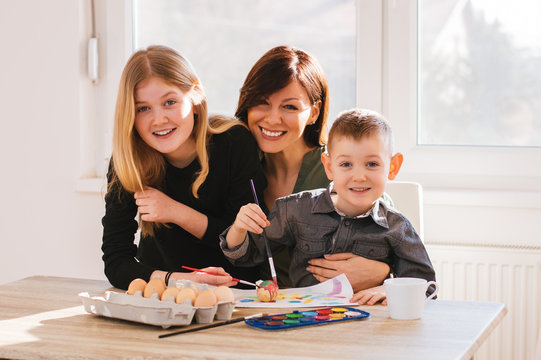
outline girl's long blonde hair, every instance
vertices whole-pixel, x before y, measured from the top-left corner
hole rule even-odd
[[[194,127],[191,135],[195,138],[197,158],[202,167],[192,185],[192,194],[197,198],[199,189],[205,180],[209,172],[209,163],[207,145],[211,135],[221,133],[235,125],[243,124],[231,118],[223,116],[214,116],[209,120],[207,109],[206,96],[197,76],[189,61],[174,50],[164,46],[150,46],[146,49],[140,50],[133,54],[128,61],[121,76],[116,105],[114,127],[112,161],[114,169],[113,175],[108,188],[109,192],[114,186],[122,187],[132,193],[143,191],[145,186],[163,189],[166,165],[164,156],[146,144],[139,135],[134,127],[135,117],[135,92],[138,84],[151,77],[157,77],[179,88],[192,102],[194,113]],[[155,229],[162,224],[142,221],[140,223],[143,235],[154,235]]]

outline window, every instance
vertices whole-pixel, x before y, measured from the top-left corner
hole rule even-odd
[[[116,91],[121,70],[133,49],[153,43],[169,44],[184,53],[193,63],[207,91],[210,111],[230,114],[234,112],[240,86],[253,63],[268,49],[285,42],[303,48],[317,57],[327,72],[331,93],[331,121],[340,111],[356,105],[380,111],[391,121],[394,130],[396,149],[405,154],[405,161],[398,179],[418,181],[426,187],[473,188],[537,191],[541,189],[541,150],[539,140],[540,100],[538,67],[541,37],[538,23],[529,20],[541,11],[531,7],[539,1],[521,0],[511,9],[518,21],[506,25],[507,18],[493,7],[494,1],[422,0],[313,0],[289,1],[237,0],[224,1],[196,0],[171,1],[129,0],[116,1],[96,0],[97,25],[100,39],[100,81],[94,94],[100,104],[97,118],[104,123],[96,127],[98,170],[105,168],[100,151],[110,143]],[[435,49],[447,49],[452,38],[456,57],[462,55],[456,42],[464,38],[465,18],[488,31],[484,36],[508,39],[495,43],[508,45],[512,56],[501,60],[489,52],[491,60],[515,62],[506,76],[496,67],[497,76],[484,75],[488,69],[475,70],[476,77],[463,75],[475,88],[463,88],[443,82],[437,75],[452,78],[452,72],[430,57],[438,40],[445,45]],[[493,96],[484,106],[446,103],[440,99],[471,100],[468,91]],[[448,130],[458,115],[448,116],[448,111],[465,111],[471,125],[468,129]],[[470,46],[468,54],[487,49],[488,41],[481,46]],[[499,82],[481,89],[482,77]],[[519,24],[533,36],[520,36]],[[504,121],[496,128],[495,112]],[[484,111],[492,103],[498,103],[489,111]],[[525,135],[532,135],[532,140],[522,140]],[[479,30],[468,33],[479,37]],[[519,76],[511,81],[508,74]],[[443,102],[444,108],[434,108]],[[505,95],[505,101],[497,100]]]
[[[405,161],[399,177],[417,181],[428,187],[499,189],[510,190],[541,190],[541,171],[537,165],[541,159],[539,133],[535,134],[525,123],[533,123],[532,127],[539,131],[540,80],[539,72],[532,71],[534,63],[539,62],[538,25],[532,27],[527,18],[518,17],[520,22],[533,36],[524,39],[511,35],[518,31],[515,26],[496,25],[496,13],[492,1],[471,1],[389,0],[383,2],[382,109],[393,125],[397,149],[405,154]],[[491,44],[508,45],[507,51],[493,50],[488,39],[470,41],[479,36],[499,39]],[[472,26],[471,21],[480,27],[466,36],[465,27]],[[539,2],[523,0],[516,7],[525,6]],[[503,72],[505,62],[512,71]],[[528,140],[522,139],[526,134],[534,136]],[[456,62],[461,64],[453,69]],[[459,122],[467,119],[467,124]]]
[[[154,44],[168,45],[178,50],[192,62],[206,90],[210,112],[231,114],[235,111],[241,86],[250,68],[264,52],[277,45],[289,45],[301,48],[317,58],[327,74],[331,96],[329,121],[341,111],[355,106],[356,87],[355,76],[355,51],[356,47],[355,0],[300,0],[296,1],[282,0],[269,1],[261,0],[231,0],[227,1],[197,0],[170,1],[166,0],[135,0],[134,5],[134,49]]]
[[[517,0],[510,11],[509,3],[490,0],[459,1],[455,0],[433,1],[419,1],[419,124],[418,143],[425,145],[475,145],[512,146],[541,146],[541,24],[538,19],[541,12],[541,1]]]

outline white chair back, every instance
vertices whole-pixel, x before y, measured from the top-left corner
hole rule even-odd
[[[391,197],[396,209],[402,213],[410,221],[422,240],[424,241],[423,216],[423,203],[422,188],[420,183],[400,181],[388,181],[385,192]]]

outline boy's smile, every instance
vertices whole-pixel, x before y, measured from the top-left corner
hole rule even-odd
[[[341,135],[333,141],[329,155],[323,154],[322,159],[327,175],[334,183],[334,190],[337,194],[335,206],[346,215],[354,217],[365,213],[371,209],[384,192],[389,170],[391,155],[381,135],[376,133],[371,135],[365,136],[360,139]]]

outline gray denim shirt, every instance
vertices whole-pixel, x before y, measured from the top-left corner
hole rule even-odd
[[[339,215],[336,211],[330,195],[331,183],[327,189],[319,189],[301,192],[277,199],[269,216],[270,225],[264,231],[273,253],[285,247],[290,248],[291,262],[289,272],[293,287],[309,286],[319,283],[313,275],[306,270],[310,259],[333,253],[350,252],[363,257],[384,262],[390,266],[394,274],[399,277],[419,277],[428,281],[435,280],[435,273],[423,243],[409,221],[400,213],[392,208],[388,208],[382,200],[378,200],[368,216],[353,218]],[[249,232],[245,241],[235,248],[228,249],[225,238],[228,228],[220,236],[220,245],[226,257],[236,266],[252,266],[267,260],[263,236]]]

